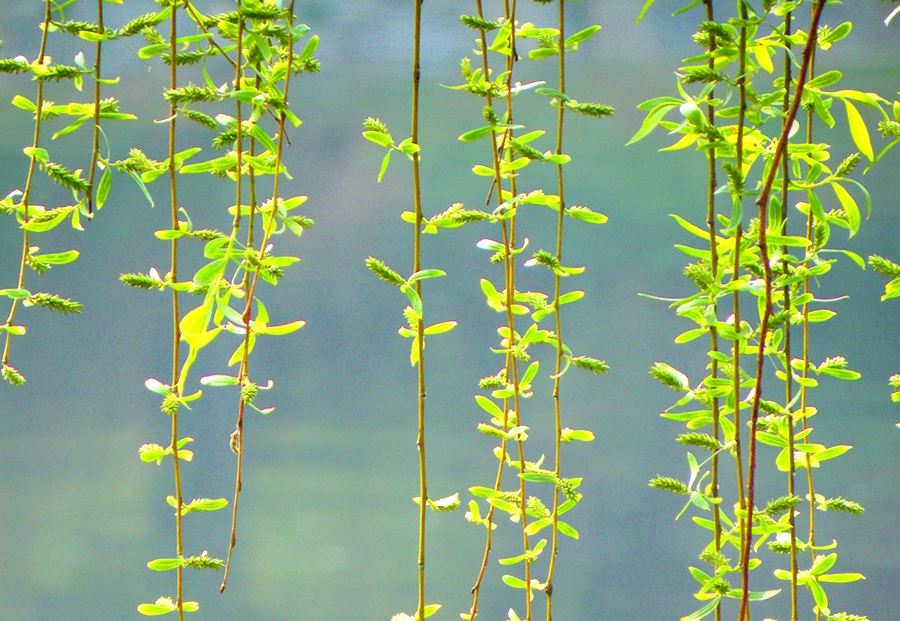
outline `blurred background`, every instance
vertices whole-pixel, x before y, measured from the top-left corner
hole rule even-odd
[[[404,274],[411,271],[411,230],[398,216],[411,206],[411,168],[397,156],[381,185],[375,182],[382,152],[360,136],[365,117],[381,117],[398,140],[408,135],[412,3],[397,0],[297,1],[296,14],[320,39],[321,73],[293,81],[290,102],[305,124],[292,131],[284,195],[309,195],[301,211],[317,222],[302,238],[276,238],[277,251],[302,257],[279,286],[261,292],[276,324],[303,318],[309,325],[289,337],[260,339],[251,361],[254,380],[276,382],[256,403],[277,409],[245,422],[245,471],[235,562],[227,593],[217,594],[221,574],[187,572],[185,597],[202,605],[192,618],[266,621],[347,618],[384,621],[401,610],[414,613],[416,525],[415,376],[408,363],[409,341],[396,336],[406,299],[366,271],[363,259],[373,254]],[[569,59],[568,86],[573,98],[616,106],[613,119],[567,116],[567,199],[609,215],[606,226],[568,225],[566,263],[588,267],[570,286],[586,290],[584,301],[565,308],[566,340],[581,353],[607,360],[612,370],[600,379],[575,369],[564,378],[564,425],[594,430],[596,442],[565,447],[565,475],[584,477],[582,503],[567,516],[582,538],[562,541],[554,599],[558,619],[674,619],[699,608],[688,568],[708,538],[686,517],[674,522],[683,499],[647,488],[657,473],[686,478],[685,449],[672,440],[684,427],[658,417],[675,396],[646,373],[655,360],[664,360],[698,379],[706,345],[675,346],[672,338],[691,326],[642,293],[676,297],[692,290],[680,273],[686,258],[672,245],[691,241],[667,214],[703,219],[705,162],[696,152],[657,153],[673,141],[661,131],[626,149],[643,118],[638,102],[675,92],[674,72],[684,58],[699,53],[690,38],[701,13],[669,17],[682,3],[660,0],[638,26],[639,1],[571,3],[569,32],[600,23],[602,31]],[[121,286],[118,275],[167,266],[169,248],[152,233],[170,225],[164,181],[150,187],[158,203],[152,209],[129,178],[116,175],[108,203],[82,233],[65,226],[37,238],[45,251],[81,250],[79,261],[27,279],[26,286],[82,301],[84,314],[64,317],[35,307],[17,315],[29,334],[14,340],[11,363],[29,378],[22,389],[0,384],[0,613],[2,621],[137,619],[136,605],[174,594],[174,574],[149,571],[147,561],[174,555],[171,467],[141,463],[136,450],[145,442],[168,443],[168,420],[142,382],[170,374],[170,297]],[[862,571],[867,581],[830,587],[831,608],[888,620],[897,609],[899,415],[886,379],[900,368],[897,303],[879,303],[885,279],[842,260],[823,281],[818,297],[851,296],[831,306],[840,316],[814,330],[813,358],[843,354],[864,377],[855,382],[824,381],[814,392],[816,442],[853,444],[853,451],[816,471],[817,492],[859,501],[866,516],[820,514],[818,541],[840,540],[837,572]],[[479,378],[496,372],[502,360],[491,351],[501,319],[484,304],[479,278],[501,276],[474,242],[493,233],[488,225],[472,225],[425,239],[423,264],[450,274],[427,285],[429,321],[459,320],[456,331],[428,341],[429,494],[438,497],[494,482],[493,442],[475,430],[485,416],[473,400]],[[460,83],[459,59],[473,55],[475,33],[459,24],[459,13],[475,13],[474,2],[425,2],[421,134],[426,214],[459,202],[481,208],[487,186],[469,170],[487,159],[485,143],[461,144],[457,135],[483,124],[478,100],[441,87]],[[900,86],[899,25],[884,28],[888,3],[855,1],[826,8],[826,23],[854,22],[853,34],[819,58],[819,68],[845,71],[843,86],[893,97]],[[164,160],[167,112],[160,93],[168,77],[160,65],[141,62],[135,40],[104,47],[104,76],[122,76],[122,84],[104,89],[141,120],[105,124],[114,159],[123,159],[132,145]],[[182,435],[196,437],[194,462],[182,468],[185,498],[232,498],[234,459],[227,442],[236,418],[236,392],[209,388],[196,407],[181,414]],[[468,610],[483,545],[483,528],[468,524],[460,512],[428,516],[428,600],[444,604],[443,620]],[[834,230],[832,246],[900,258],[897,150],[865,177],[875,208],[856,239]],[[17,92],[34,99],[34,86],[27,77],[2,77],[0,192],[25,184],[31,115],[7,104]],[[198,227],[225,227],[224,209],[233,202],[232,184],[200,176],[181,176],[179,198]],[[4,2],[0,17],[3,56],[37,57],[43,2]],[[186,517],[186,553],[225,557],[231,511]],[[551,381],[543,371],[523,415],[532,421],[531,456],[551,451]],[[510,605],[523,613],[522,593],[500,583],[506,569],[490,562],[480,612],[483,619],[504,618]],[[0,287],[14,284],[22,237],[7,217],[0,228]],[[87,162],[90,131],[84,129],[46,145],[54,159],[75,168]],[[555,113],[539,95],[517,99],[517,122],[551,131]],[[222,372],[235,341],[223,336],[200,358],[192,377]],[[522,214],[533,248],[552,247],[553,216],[537,211]],[[80,49],[92,63],[93,45],[54,33],[47,52],[67,64]],[[204,146],[196,161],[213,154],[208,131],[183,122],[178,147]],[[783,481],[771,472],[775,452],[762,447],[762,497],[782,496]],[[107,5],[108,27],[156,8],[149,1]],[[556,80],[553,61],[518,63],[517,80]],[[516,554],[518,533],[503,519],[497,533],[494,558]],[[551,26],[557,7],[522,2],[519,19]],[[33,202],[68,205],[66,195],[40,177]],[[837,160],[855,149],[840,127],[816,137],[833,145]],[[784,559],[769,559],[754,575],[754,589],[780,588],[771,571]],[[787,619],[785,595],[754,607],[754,615]],[[63,83],[47,89],[56,103],[92,100]],[[80,2],[66,10],[70,19],[94,20],[94,3]],[[200,246],[185,245],[183,274],[199,266]],[[230,1],[197,2],[206,13],[232,10]],[[525,275],[526,285],[551,290],[543,273]],[[550,168],[526,179],[551,189]],[[500,15],[499,3],[487,2],[486,16]],[[183,72],[199,83],[197,68]]]

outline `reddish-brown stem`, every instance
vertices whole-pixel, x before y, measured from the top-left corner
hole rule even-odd
[[[243,389],[240,397],[236,427],[236,437],[232,444],[233,448],[237,454],[237,463],[235,481],[235,488],[232,505],[232,517],[230,537],[223,578],[219,591],[222,594],[227,586],[236,539],[237,520],[241,487],[243,459],[243,428],[245,404],[243,390],[244,382],[248,374],[249,341],[251,332],[250,327],[250,315],[246,311],[252,305],[252,298],[248,298],[243,317],[244,338],[243,351],[238,377],[238,385]],[[242,111],[242,101],[236,99],[236,129],[235,150],[236,156],[235,179],[235,214],[233,222],[232,244],[240,226],[242,207],[243,128]],[[237,5],[238,21],[237,49],[236,54],[234,90],[242,89],[243,74],[242,69],[244,29],[245,23],[241,15],[242,1],[238,0]],[[245,292],[250,282],[249,271],[245,271],[243,279]],[[252,240],[247,244],[247,248],[253,248]],[[251,224],[254,216],[250,214]]]
[[[89,189],[87,194],[88,210],[89,214],[93,213],[93,206],[96,189],[94,183],[99,151],[99,139],[100,127],[99,123],[101,95],[101,62],[102,40],[97,40],[95,50],[95,62],[93,72],[95,83],[93,125],[93,141],[88,183]],[[98,20],[98,34],[105,34],[104,21],[103,0],[97,0]]]
[[[176,534],[176,558],[183,558],[182,515],[182,497],[180,473],[180,460],[178,452],[178,408],[174,407],[171,416],[171,444],[173,451],[175,486]],[[169,171],[172,229],[179,230],[175,155],[176,151],[176,122],[177,106],[175,101],[171,101],[169,115]],[[180,345],[181,337],[178,293],[173,287],[172,292],[173,326],[172,391],[175,396],[179,397]],[[173,5],[170,20],[170,32],[169,51],[171,59],[170,68],[170,89],[174,90],[177,86],[176,39],[177,7]],[[176,569],[177,590],[176,605],[180,621],[184,620],[183,601],[183,566],[179,565]],[[177,283],[177,269],[178,265],[177,238],[173,238],[171,244],[171,254],[170,277],[172,283]]]
[[[819,1],[815,5],[806,45],[804,49],[801,68],[796,91],[769,166],[769,170],[756,203],[759,209],[759,241],[760,255],[765,273],[765,307],[760,328],[759,345],[756,364],[756,379],[751,416],[750,432],[751,436],[748,487],[748,518],[752,525],[752,512],[755,489],[755,438],[762,388],[762,375],[769,321],[772,314],[772,277],[767,238],[768,205],[770,196],[780,163],[786,149],[789,133],[797,114],[806,82],[813,51],[817,42],[818,24],[825,5],[824,1]],[[741,604],[742,618],[749,605],[748,568],[746,563],[742,565],[743,589]],[[752,528],[748,528],[746,533],[745,550],[749,551],[752,544]]]
[[[30,219],[29,204],[33,179],[37,163],[37,158],[34,151],[30,160],[25,189],[20,202],[23,210],[23,222],[27,223]],[[35,151],[39,148],[40,133],[43,110],[43,89],[44,83],[43,79],[38,79],[38,84],[35,117],[35,123],[32,146]],[[39,63],[43,65],[46,52],[47,38],[50,28],[52,2],[48,0],[45,4],[45,11],[40,48],[38,58]],[[23,243],[17,283],[17,288],[24,288],[25,273],[30,246],[29,232],[26,228],[23,232]],[[12,332],[7,329],[2,359],[2,365],[3,369],[8,366]],[[5,324],[8,328],[12,326],[18,306],[19,298],[13,299]]]

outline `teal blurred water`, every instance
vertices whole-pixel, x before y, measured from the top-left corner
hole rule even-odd
[[[292,101],[305,125],[293,131],[288,191],[310,195],[305,211],[317,225],[300,239],[278,239],[280,250],[303,257],[280,286],[264,294],[276,322],[305,318],[309,325],[292,337],[259,341],[254,372],[277,383],[263,398],[278,410],[247,421],[244,489],[234,572],[226,595],[216,593],[220,575],[187,574],[187,598],[200,600],[202,619],[383,618],[415,606],[415,522],[414,377],[408,365],[408,342],[396,337],[401,301],[362,266],[368,254],[408,272],[409,232],[397,215],[409,206],[409,172],[398,157],[382,184],[375,183],[380,154],[359,136],[363,118],[379,116],[401,137],[408,127],[409,3],[361,1],[297,3],[297,13],[321,38],[322,73],[297,80]],[[687,567],[705,542],[699,529],[673,519],[680,501],[646,488],[656,473],[681,475],[685,453],[671,438],[682,429],[657,417],[672,397],[646,374],[654,360],[665,360],[695,375],[702,370],[703,350],[671,343],[685,327],[660,303],[637,297],[638,292],[672,296],[689,291],[674,242],[687,241],[667,213],[702,217],[704,164],[699,155],[656,153],[669,142],[663,135],[623,148],[640,123],[639,101],[674,91],[674,68],[695,50],[688,42],[695,17],[667,18],[677,4],[661,1],[640,27],[633,24],[638,2],[572,4],[572,29],[600,22],[604,30],[571,59],[569,84],[578,99],[615,105],[616,117],[600,122],[572,118],[569,127],[568,197],[609,215],[605,227],[570,227],[568,261],[589,267],[578,284],[588,295],[566,315],[568,340],[612,365],[606,379],[567,375],[565,425],[594,429],[598,441],[566,450],[566,469],[584,478],[584,500],[570,516],[583,537],[562,543],[555,597],[558,618],[671,618],[697,608]],[[142,381],[167,373],[169,305],[166,297],[121,287],[118,274],[166,265],[168,249],[152,233],[169,225],[165,207],[150,208],[131,182],[118,177],[109,203],[83,234],[62,230],[46,236],[45,250],[81,249],[81,259],[40,277],[41,288],[84,302],[83,316],[59,317],[37,309],[20,315],[30,332],[15,344],[13,363],[30,377],[25,388],[0,387],[0,594],[3,621],[139,617],[135,605],[172,592],[173,577],[146,570],[146,561],[173,553],[169,469],[140,463],[136,448],[144,442],[166,443],[167,421]],[[881,278],[840,263],[824,283],[823,297],[851,294],[835,308],[841,315],[818,333],[815,356],[843,354],[865,378],[852,384],[823,383],[816,396],[818,442],[856,446],[839,464],[816,473],[822,493],[848,497],[868,507],[865,518],[825,515],[819,541],[841,540],[839,571],[862,571],[867,582],[832,588],[833,607],[884,619],[897,608],[897,431],[885,379],[897,369],[897,304],[880,304]],[[472,399],[478,378],[496,371],[500,361],[488,351],[499,321],[484,304],[477,281],[493,272],[475,244],[489,229],[475,225],[426,239],[425,262],[450,272],[427,289],[435,320],[458,319],[454,333],[428,342],[430,494],[443,495],[493,481],[491,441],[474,430],[482,415]],[[458,82],[458,58],[471,53],[472,37],[456,20],[470,3],[426,2],[422,137],[426,211],[434,213],[457,201],[478,208],[486,189],[470,172],[484,145],[462,145],[455,138],[481,121],[473,99],[440,87]],[[896,28],[883,28],[884,3],[858,1],[827,9],[833,24],[852,18],[855,33],[819,62],[846,71],[849,87],[890,95],[897,90]],[[429,544],[429,591],[447,619],[468,608],[484,534],[457,513],[432,517]],[[198,407],[183,416],[183,434],[196,437],[194,462],[184,469],[187,497],[231,497],[233,457],[228,447],[235,395],[210,390]],[[166,127],[148,122],[166,116],[157,95],[166,78],[122,45],[109,54],[108,71],[140,87],[109,89],[142,121],[108,128],[114,158],[135,144],[162,160]],[[897,256],[896,155],[866,177],[876,205],[872,217],[847,249]],[[19,149],[29,141],[28,114],[7,106],[0,121],[6,147],[0,155],[0,191],[21,186],[27,161]],[[0,22],[4,55],[35,55],[41,4],[6,3]],[[221,206],[231,203],[229,184],[183,177],[181,200],[204,226],[222,226]],[[186,519],[186,551],[224,555],[230,516],[223,512]],[[499,618],[511,604],[500,566],[490,565],[482,611],[484,618]],[[20,243],[17,230],[0,227],[0,283],[13,280]],[[517,119],[531,127],[550,127],[552,111],[538,98],[522,98]],[[75,165],[86,157],[86,133],[53,143],[54,158]],[[549,424],[549,380],[544,376],[527,408],[536,428]],[[549,244],[550,218],[542,213],[525,213],[534,248]],[[221,372],[229,344],[217,342],[193,373]],[[26,78],[3,77],[0,100],[32,88]],[[501,556],[516,548],[513,529],[500,527],[495,548]],[[151,4],[133,2],[111,9],[114,20],[150,10]],[[54,35],[60,63],[85,45]],[[550,66],[522,67],[521,80],[553,77]],[[529,19],[544,23],[555,9],[528,4]],[[210,140],[199,130],[184,133],[184,147]],[[66,197],[44,186],[39,200],[52,204]],[[547,435],[535,431],[532,451],[549,450]],[[848,136],[835,132],[835,152],[850,150]],[[766,494],[778,495],[780,483],[763,474]],[[779,586],[764,566],[759,588]],[[69,17],[90,16],[90,9],[75,5]],[[72,94],[61,86],[52,96],[61,102]],[[758,614],[785,616],[778,604]],[[207,10],[227,10],[229,2],[210,3]]]

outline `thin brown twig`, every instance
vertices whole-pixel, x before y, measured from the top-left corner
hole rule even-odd
[[[708,162],[707,210],[706,218],[709,235],[710,257],[710,265],[714,286],[719,287],[719,265],[718,246],[716,236],[716,207],[715,195],[717,188],[717,153],[715,147],[709,149]],[[713,503],[714,545],[717,552],[721,550],[721,542],[722,532],[720,503]],[[714,498],[719,499],[719,451],[713,453],[711,464],[711,492]],[[720,400],[715,396],[712,400],[712,423],[714,440],[718,443],[720,436]],[[708,49],[710,56],[708,67],[712,70],[716,69],[713,56],[717,48],[716,36],[710,32]],[[710,337],[710,347],[712,352],[719,352],[718,331],[715,325],[709,327]],[[707,121],[712,128],[716,125],[715,106],[711,103],[707,103]],[[710,22],[714,22],[713,0],[704,0],[706,7],[706,19]],[[711,359],[711,376],[714,380],[718,378],[719,370],[717,357]],[[715,621],[721,621],[721,602],[715,609]],[[715,313],[718,308],[714,291],[710,301]],[[710,100],[716,98],[712,90],[709,95]]]
[[[563,358],[563,341],[560,298],[561,294],[561,277],[557,271],[554,275],[554,308],[556,337],[555,368],[552,393],[554,404],[555,444],[554,475],[558,483],[561,475],[561,454],[562,436],[560,388]],[[559,488],[554,483],[552,518],[552,536],[550,557],[545,589],[546,595],[546,620],[552,621],[553,585],[558,549],[559,500],[560,494]],[[559,202],[556,237],[556,259],[561,265],[563,244],[563,229],[566,206],[564,188],[563,166],[560,162],[557,166],[557,190]],[[561,93],[566,94],[565,35],[565,0],[559,0],[558,23],[559,34],[558,65],[558,89]],[[556,154],[562,156],[565,102],[560,100],[558,104],[557,119]]]
[[[749,476],[748,481],[748,512],[752,512],[755,484],[755,438],[762,388],[762,375],[768,326],[772,313],[772,277],[767,238],[768,203],[781,160],[785,153],[790,131],[797,114],[806,82],[813,52],[817,43],[818,24],[826,2],[820,1],[815,4],[807,41],[803,54],[801,68],[796,90],[782,131],[772,157],[769,170],[756,203],[759,209],[759,244],[761,260],[765,271],[765,307],[760,329],[759,348],[756,364],[756,384],[754,392],[750,431],[751,435]],[[743,590],[741,603],[742,619],[749,606],[749,591],[747,581],[748,568],[745,563],[742,567],[743,577]],[[745,545],[748,550],[752,544],[752,528],[747,528]]]
[[[178,409],[176,406],[171,413],[171,444],[173,452],[175,487],[176,529],[176,558],[183,558],[182,508],[183,504],[180,473],[180,461],[178,447]],[[169,133],[169,170],[172,230],[179,231],[175,152],[176,150],[176,101],[170,101]],[[179,371],[180,367],[180,346],[181,336],[178,291],[172,288],[173,329],[172,390],[176,397],[180,397]],[[175,62],[177,30],[176,26],[177,9],[173,6],[170,18],[170,52],[172,60],[170,71],[170,90],[177,88],[177,66]],[[180,621],[184,620],[183,601],[183,566],[179,564],[176,569],[176,580],[177,584],[176,605]],[[177,283],[178,254],[177,250],[178,238],[173,238],[171,242],[171,255],[170,273],[172,283]]]
[[[28,223],[30,217],[29,206],[32,184],[37,163],[36,151],[39,147],[41,125],[43,110],[43,92],[44,80],[39,78],[38,83],[35,117],[35,125],[32,144],[34,150],[31,155],[25,188],[20,203],[23,209],[23,223]],[[45,4],[45,15],[43,23],[40,48],[38,58],[39,64],[43,65],[46,57],[47,36],[50,30],[49,26],[51,19],[51,1],[47,0]],[[30,237],[28,229],[24,229],[22,251],[17,282],[17,288],[24,289],[25,272],[27,264],[27,258],[30,252]],[[7,329],[1,365],[4,369],[8,366],[11,342],[12,332]],[[7,328],[12,327],[20,299],[14,298],[5,323]]]
[[[735,339],[733,349],[733,391],[734,411],[736,475],[740,509],[743,514],[739,519],[740,547],[740,563],[743,583],[746,591],[745,569],[749,564],[749,550],[743,544],[747,532],[752,532],[752,525],[746,513],[747,507],[744,483],[743,458],[740,417],[741,401],[740,397],[741,379],[740,357],[742,346],[741,339]],[[746,121],[747,99],[746,77],[747,65],[746,61],[747,51],[747,28],[745,24],[740,28],[739,59],[739,105],[738,126],[736,142],[736,166],[743,185],[744,175],[744,133]],[[738,281],[743,239],[743,226],[739,222],[735,231],[732,282]],[[740,316],[740,292],[736,289],[733,294],[734,329],[741,331]],[[737,621],[749,621],[749,612],[742,605]],[[747,8],[743,2],[739,2],[742,21],[747,20]],[[742,195],[735,200],[742,201]]]
[[[482,583],[489,559],[492,546],[492,538],[494,525],[493,518],[495,507],[491,503],[486,516],[486,540],[482,560],[475,583],[471,590],[473,601],[469,614],[469,620],[474,619],[477,615]],[[486,95],[486,102],[489,107],[493,107],[493,95],[490,84],[490,69],[487,54],[488,47],[484,30],[479,30],[479,38],[481,49],[483,76],[489,85]],[[491,149],[493,162],[494,178],[487,199],[489,204],[494,187],[501,188],[501,168],[500,151],[497,144],[496,135],[491,134]],[[493,490],[500,491],[505,463],[507,440],[505,436],[501,441],[499,462]],[[503,410],[503,428],[505,432],[508,428],[508,404],[505,400]],[[507,378],[511,377],[512,354],[510,350],[507,354],[506,366],[507,370]],[[477,14],[480,19],[484,18],[482,0],[476,0]],[[507,319],[512,327],[512,312],[507,312]],[[502,191],[498,191],[498,207],[502,202]],[[505,233],[505,222],[503,228]]]
[[[791,606],[791,620],[797,620],[799,615],[798,596],[798,568],[796,526],[796,516],[792,506],[788,515],[790,542],[791,586],[790,590]],[[785,386],[785,403],[788,408],[793,398],[793,372],[791,367],[792,335],[790,319],[786,319],[783,325],[784,334]],[[795,479],[795,462],[794,458],[795,444],[794,421],[789,411],[786,418],[788,441],[788,453],[790,457],[788,464],[788,497],[793,498],[796,492]],[[787,210],[790,181],[790,163],[787,157],[782,160],[782,190],[781,194],[782,214],[782,234],[787,234]],[[790,93],[789,86],[792,81],[793,68],[791,55],[786,53],[784,61],[784,76],[785,90],[782,105],[784,110],[788,110],[790,103]],[[785,15],[784,24],[785,45],[788,52],[791,48],[790,37],[793,15],[791,11]],[[790,296],[791,284],[785,284],[783,291],[783,309],[789,309],[791,304]],[[789,273],[790,263],[786,257],[782,263],[784,275]],[[782,247],[782,252],[787,254],[787,247]]]
[[[240,494],[242,483],[243,449],[243,427],[245,403],[242,389],[240,397],[236,427],[236,437],[233,446],[237,454],[237,462],[235,480],[235,488],[232,505],[231,531],[223,578],[219,591],[223,593],[227,585],[236,538],[237,520]],[[243,133],[242,102],[236,98],[236,129],[235,150],[236,156],[235,179],[236,188],[235,213],[230,244],[232,244],[240,226],[242,208],[243,146]],[[248,373],[250,328],[250,316],[244,312],[244,335],[243,352],[238,377],[238,385],[243,389],[244,381]],[[243,59],[244,20],[241,14],[242,0],[237,0],[238,23],[237,50],[237,59]],[[243,74],[241,62],[234,63],[235,73],[234,88],[238,90],[242,88]],[[249,272],[245,270],[243,279],[245,291],[249,282]],[[252,298],[248,298],[246,306],[248,309],[252,303]],[[252,243],[248,243],[247,248],[253,248]],[[250,219],[251,223],[253,217],[251,213]]]
[[[418,354],[417,371],[418,396],[417,401],[417,435],[416,444],[418,452],[419,470],[420,497],[418,532],[417,584],[418,590],[417,619],[425,619],[425,594],[426,518],[428,501],[425,442],[425,404],[426,396],[424,358],[424,322],[422,316],[418,316],[416,324]],[[414,42],[412,76],[413,87],[412,96],[411,140],[414,144],[419,145],[419,93],[421,77],[421,22],[422,0],[414,0]],[[421,187],[420,154],[417,150],[413,155],[413,193],[415,216],[413,271],[418,272],[421,268],[421,234],[424,217],[422,208]],[[416,294],[422,296],[422,282],[418,279],[415,283]]]
[[[93,72],[95,81],[93,127],[93,139],[88,181],[89,189],[87,195],[88,213],[92,215],[95,192],[94,182],[99,152],[99,147],[101,91],[101,62],[102,40],[98,40],[96,44],[95,61]],[[105,33],[104,22],[103,0],[97,0],[98,20],[98,33]]]

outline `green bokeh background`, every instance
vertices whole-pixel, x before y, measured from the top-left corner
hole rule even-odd
[[[383,619],[415,608],[415,377],[408,364],[408,342],[396,335],[403,300],[363,268],[371,254],[408,273],[411,231],[397,216],[410,206],[410,168],[397,157],[383,183],[375,182],[381,152],[360,137],[362,119],[378,116],[401,138],[408,128],[412,3],[395,0],[297,1],[297,17],[321,37],[322,72],[293,82],[290,102],[305,124],[293,132],[287,164],[295,176],[283,192],[310,196],[303,209],[317,224],[301,238],[279,238],[278,249],[304,258],[278,287],[262,293],[276,323],[303,318],[309,325],[291,337],[261,339],[252,359],[254,378],[274,378],[276,389],[258,398],[276,412],[246,421],[244,489],[233,575],[225,595],[216,593],[221,575],[187,573],[186,598],[201,601],[195,619],[261,620]],[[674,522],[681,500],[649,489],[646,481],[658,473],[686,476],[685,450],[671,440],[681,427],[658,417],[674,396],[646,374],[654,360],[665,360],[697,378],[704,360],[703,345],[674,346],[672,337],[689,327],[662,304],[637,294],[681,295],[692,287],[680,274],[685,258],[672,244],[691,242],[667,213],[702,220],[705,162],[697,153],[657,153],[672,140],[659,132],[635,146],[623,146],[640,125],[639,101],[675,91],[674,69],[697,49],[689,42],[698,13],[669,18],[680,3],[660,0],[640,27],[634,23],[641,2],[615,0],[570,4],[570,31],[598,22],[604,30],[570,58],[569,90],[579,100],[613,104],[617,115],[604,121],[570,116],[566,150],[575,160],[566,167],[568,199],[608,214],[609,225],[567,228],[567,262],[589,267],[574,285],[588,292],[584,301],[565,309],[567,341],[613,367],[604,379],[573,371],[564,382],[565,425],[594,430],[597,441],[565,449],[564,470],[585,478],[583,501],[570,516],[582,539],[562,542],[555,593],[557,618],[673,619],[698,608],[689,572],[707,535],[684,518]],[[20,313],[29,335],[14,342],[12,363],[30,378],[23,389],[0,385],[0,619],[5,621],[137,619],[136,604],[173,594],[174,575],[149,571],[146,561],[174,554],[170,468],[140,463],[136,448],[144,442],[167,443],[168,421],[142,382],[169,374],[169,297],[122,287],[118,275],[167,265],[168,245],[155,240],[152,232],[169,226],[164,186],[152,187],[159,206],[152,210],[130,179],[116,176],[109,202],[82,234],[62,228],[38,237],[46,252],[79,248],[80,260],[29,280],[28,285],[82,301],[83,315],[62,317],[37,308]],[[884,279],[842,260],[823,281],[819,297],[852,296],[832,306],[840,316],[814,331],[813,357],[842,354],[864,378],[853,383],[824,380],[815,393],[817,442],[853,444],[854,450],[816,472],[818,492],[861,502],[866,516],[822,515],[818,541],[840,537],[838,571],[861,571],[866,582],[831,587],[832,608],[889,620],[898,607],[898,414],[888,397],[887,376],[900,369],[897,326],[899,304],[878,302]],[[441,496],[493,481],[492,442],[474,429],[484,415],[472,399],[478,378],[497,371],[500,357],[490,352],[501,319],[485,306],[477,281],[498,273],[474,243],[491,232],[478,224],[425,239],[424,265],[444,268],[450,275],[427,285],[430,320],[458,319],[457,330],[428,342],[430,494]],[[432,214],[457,201],[478,208],[486,187],[469,169],[484,158],[484,144],[461,144],[456,136],[482,122],[475,99],[440,87],[459,83],[459,59],[472,54],[473,32],[461,27],[457,15],[474,11],[471,1],[430,0],[424,4],[422,135],[425,210]],[[888,3],[852,0],[825,10],[828,24],[853,20],[853,35],[820,58],[820,68],[844,70],[846,87],[892,96],[900,86],[899,26],[883,27]],[[106,125],[114,158],[136,145],[163,160],[167,126],[150,122],[168,114],[159,94],[167,78],[158,65],[149,70],[128,46],[115,42],[106,48],[104,74],[122,76],[122,85],[105,89],[140,121]],[[231,497],[234,459],[227,445],[234,423],[234,393],[209,389],[195,409],[182,415],[182,434],[196,437],[194,462],[183,469],[186,497]],[[443,620],[468,609],[484,535],[458,513],[429,517],[429,600],[444,603]],[[900,258],[897,151],[864,178],[876,206],[853,241],[836,230],[833,245]],[[30,115],[7,104],[17,92],[33,98],[34,86],[26,77],[2,77],[0,192],[24,185]],[[36,57],[43,3],[30,0],[0,5],[3,55]],[[233,202],[228,182],[183,175],[179,199],[199,227],[225,226],[224,207]],[[186,518],[186,552],[224,556],[231,514],[223,512]],[[524,414],[532,420],[531,452],[550,451],[550,381],[544,373]],[[492,561],[482,602],[482,619],[504,618],[510,604],[522,609],[521,596],[500,583],[501,567]],[[15,282],[21,235],[8,219],[0,227],[0,287]],[[89,135],[85,129],[48,145],[55,160],[77,168],[85,161]],[[526,95],[518,99],[517,120],[531,128],[552,128],[553,112],[542,97]],[[523,214],[533,247],[550,247],[553,225],[549,212]],[[192,376],[221,371],[234,343],[222,338],[203,355]],[[108,23],[117,25],[156,6],[145,0],[108,5]],[[56,33],[48,53],[65,63],[88,44]],[[556,79],[552,63],[521,62],[517,79]],[[763,447],[762,496],[782,495],[783,482],[765,469],[775,455]],[[522,20],[551,24],[555,8],[521,2]],[[846,130],[818,130],[840,158],[852,149]],[[497,532],[496,554],[513,555],[519,539],[505,522]],[[209,144],[210,133],[185,124],[179,148]],[[65,204],[66,195],[42,181],[34,194],[37,203]],[[778,588],[771,559],[755,575],[755,588]],[[91,99],[62,84],[47,95],[58,102]],[[783,596],[753,615],[787,618]],[[70,9],[69,18],[93,19],[93,4],[82,1]],[[183,252],[185,274],[198,266],[199,246]],[[208,13],[232,9],[225,0],[197,4]],[[549,167],[533,181],[552,187]]]

